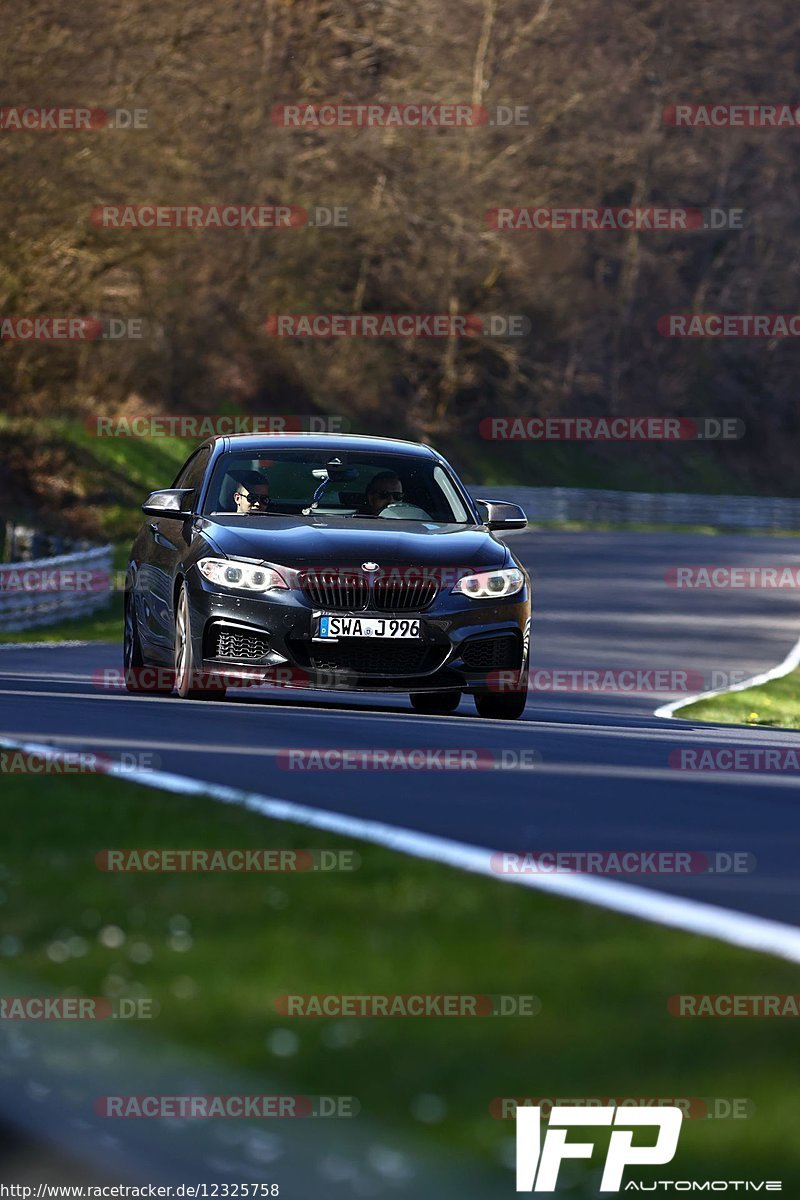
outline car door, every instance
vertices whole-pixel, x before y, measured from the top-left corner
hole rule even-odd
[[[174,579],[191,543],[193,522],[191,518],[168,518],[162,517],[148,517],[146,526],[147,550],[143,555],[137,590],[141,603],[140,622],[147,644],[147,655],[154,660],[171,664],[174,644]],[[172,486],[176,488],[192,488],[196,491],[192,503],[194,508],[210,457],[210,447],[204,446],[193,454],[182,469]]]

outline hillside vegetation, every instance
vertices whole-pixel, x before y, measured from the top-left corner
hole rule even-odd
[[[791,313],[800,274],[797,129],[673,128],[662,119],[675,102],[790,101],[796,96],[797,6],[786,0],[716,4],[708,0],[468,0],[455,8],[444,0],[212,0],[124,0],[106,9],[31,0],[5,9],[0,47],[0,106],[57,104],[146,110],[146,128],[50,132],[0,131],[0,316],[95,315],[146,321],[142,338],[54,343],[5,341],[0,349],[0,504],[44,508],[76,520],[100,505],[125,509],[141,496],[142,471],[126,474],[130,455],[156,484],[158,443],[110,451],[85,433],[85,421],[103,413],[341,413],[355,429],[433,440],[475,479],[795,493],[798,346],[790,339],[673,339],[658,334],[657,319],[668,312]],[[477,423],[493,414],[736,416],[748,427],[742,442],[571,446],[482,441]],[[528,329],[522,338],[284,339],[265,332],[269,313],[522,313]],[[489,227],[487,209],[518,205],[628,205],[744,209],[743,229],[627,232],[505,232]],[[432,129],[289,129],[272,123],[276,104],[441,101],[527,107],[529,124]],[[261,230],[101,228],[91,218],[97,205],[285,204],[347,208],[348,226]]]

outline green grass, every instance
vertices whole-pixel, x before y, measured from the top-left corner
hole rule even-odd
[[[506,441],[483,440],[475,427],[469,436],[456,434],[437,437],[437,448],[446,454],[463,477],[485,480],[488,485],[517,484],[653,492],[688,491],[706,494],[746,494],[751,490],[736,472],[719,462],[719,447],[713,444],[666,443],[656,447],[626,443],[602,443],[510,440]]]
[[[65,449],[69,452],[69,476],[71,487],[81,495],[92,497],[91,508],[96,513],[100,534],[113,539],[132,537],[142,518],[138,508],[150,491],[170,485],[181,466],[197,443],[194,439],[176,438],[96,437],[80,421],[65,419],[45,421],[0,415],[0,459],[3,438],[25,445],[31,454],[53,452],[62,457]]]
[[[6,776],[2,791],[3,968],[49,992],[133,993],[138,987],[161,1004],[152,1031],[184,1047],[278,1079],[285,1091],[358,1096],[364,1115],[375,1117],[399,1136],[497,1164],[512,1140],[514,1125],[489,1116],[491,1098],[502,1096],[633,1096],[749,1098],[756,1108],[750,1120],[685,1121],[676,1163],[639,1178],[780,1178],[800,1185],[800,1169],[792,1155],[796,1126],[798,1025],[790,1020],[679,1020],[667,1014],[667,997],[676,992],[798,992],[798,968],[778,960],[362,845],[362,866],[355,874],[111,874],[97,870],[93,856],[104,847],[349,847],[353,843],[206,800],[158,793],[106,778]],[[533,993],[543,1001],[540,1015],[524,1018],[295,1020],[275,1014],[275,998],[283,993]],[[433,1095],[444,1103],[443,1119],[426,1125],[412,1115],[418,1097]],[[289,1028],[299,1037],[295,1054],[276,1058],[266,1045],[269,1034]],[[122,931],[125,943],[110,949],[99,934],[110,925]]]
[[[81,449],[102,466],[121,469],[132,483],[148,488],[154,477],[164,478],[164,472],[169,474],[169,483],[197,443],[195,439],[162,437],[147,438],[118,436],[96,436],[78,420],[53,418],[45,423],[39,420],[0,414],[0,432],[7,432],[19,436],[30,436],[42,441],[49,440]]]
[[[677,710],[676,717],[707,722],[800,729],[800,671],[795,671],[783,677],[759,686],[706,699]]]

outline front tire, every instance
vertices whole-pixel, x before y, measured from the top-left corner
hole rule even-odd
[[[198,672],[195,666],[192,643],[189,600],[186,584],[182,583],[179,593],[175,618],[174,685],[177,695],[182,699],[205,700],[224,700],[227,690],[223,685],[198,686]]]
[[[410,702],[415,711],[428,715],[448,715],[456,710],[461,700],[461,692],[458,688],[445,692],[432,692],[410,693]]]
[[[516,691],[509,694],[482,694],[474,696],[476,709],[479,717],[483,718],[505,720],[515,720],[522,716],[527,702],[527,693],[523,691]]]
[[[124,682],[127,692],[135,694],[168,695],[172,692],[172,683],[165,680],[167,673],[164,668],[147,667],[144,662],[135,614],[133,595],[126,591],[124,603],[124,627],[123,650]]]
[[[478,716],[482,718],[504,720],[517,720],[523,715],[527,703],[530,678],[529,671],[530,655],[529,650],[526,654],[521,672],[512,690],[474,694],[474,699]]]

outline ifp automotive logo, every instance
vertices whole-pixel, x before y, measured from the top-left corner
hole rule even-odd
[[[567,1130],[572,1126],[621,1126],[611,1134],[600,1188],[601,1192],[620,1192],[625,1167],[631,1165],[661,1165],[671,1162],[676,1152],[683,1115],[679,1106],[667,1106],[651,1110],[604,1106],[591,1109],[573,1106],[553,1106],[542,1147],[540,1120],[541,1110],[537,1107],[517,1109],[517,1192],[555,1192],[560,1166],[563,1159],[592,1158],[594,1147],[591,1142],[567,1142]],[[654,1145],[633,1146],[633,1127],[658,1126],[658,1135]]]
[[[683,1117],[682,1109],[676,1105],[660,1105],[656,1108],[635,1108],[612,1105],[587,1107],[552,1105],[543,1145],[540,1124],[542,1111],[540,1107],[517,1107],[516,1192],[552,1193],[556,1191],[561,1163],[566,1159],[590,1159],[595,1147],[590,1141],[566,1141],[570,1127],[612,1127],[599,1192],[604,1193],[626,1191],[653,1191],[657,1189],[685,1191],[782,1191],[782,1182],[774,1180],[661,1180],[644,1184],[631,1179],[623,1183],[625,1168],[632,1166],[655,1166],[669,1164],[676,1155]],[[657,1128],[656,1139],[652,1143],[652,1131],[645,1145],[633,1145],[635,1130],[648,1126]]]

